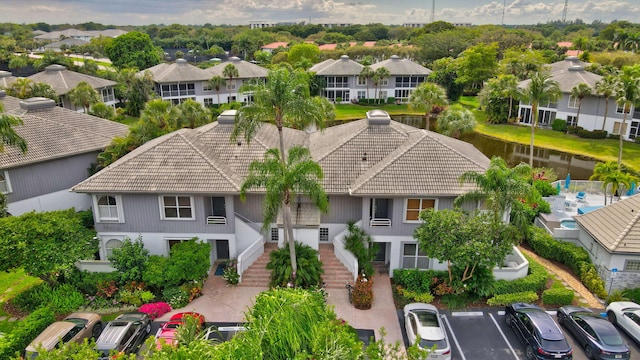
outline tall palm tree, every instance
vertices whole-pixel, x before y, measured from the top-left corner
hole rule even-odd
[[[617,104],[623,108],[623,120],[621,125],[619,128],[619,144],[618,165],[620,166],[622,162],[623,138],[626,133],[626,122],[628,114],[631,112],[631,106],[638,103],[640,100],[640,67],[636,66],[632,67],[626,66],[622,68],[622,72],[618,76],[617,85],[615,91],[615,96]]]
[[[533,120],[531,124],[530,153],[529,166],[533,168],[534,139],[535,135],[535,129],[538,125],[538,121],[539,117],[538,110],[540,103],[545,103],[549,101],[554,101],[561,97],[562,95],[559,85],[556,81],[551,79],[550,73],[546,71],[540,71],[533,74],[528,85],[523,92],[523,98],[531,103],[532,107],[532,114]]]
[[[509,107],[507,120],[508,122],[511,118],[513,106],[513,100],[521,97],[522,93],[518,85],[518,78],[514,75],[509,74],[505,75],[499,75],[499,83],[501,86],[502,91],[501,92],[504,96],[509,98]]]
[[[388,69],[384,67],[380,67],[375,70],[373,78],[374,80],[374,84],[378,90],[377,95],[377,101],[379,105],[380,101],[381,83],[383,79],[388,79],[391,75],[389,70]]]
[[[600,80],[596,84],[596,91],[600,94],[605,98],[605,106],[604,117],[601,130],[605,131],[605,127],[607,119],[609,100],[614,94],[615,90],[616,82],[616,78],[612,75],[607,75]]]
[[[13,116],[4,113],[4,108],[2,103],[0,103],[0,153],[4,152],[4,146],[14,146],[19,147],[23,154],[27,152],[27,144],[25,140],[17,134],[13,127],[18,126],[24,124],[20,118]]]
[[[571,89],[571,96],[578,99],[578,105],[576,117],[576,127],[579,123],[579,117],[581,109],[582,102],[585,97],[592,94],[592,90],[586,83],[581,83]]]
[[[172,106],[170,102],[159,99],[148,101],[140,116],[140,120],[138,123],[141,127],[141,133],[146,134],[145,137],[155,138],[176,129],[172,127],[177,123],[176,119],[179,115],[178,107]]]
[[[88,113],[90,106],[101,101],[100,96],[96,90],[88,83],[83,81],[83,82],[78,83],[78,85],[67,93],[67,96],[70,102],[75,106],[79,106],[83,107],[85,113]]]
[[[443,112],[440,116],[437,123],[437,129],[439,133],[456,138],[458,138],[463,134],[473,131],[476,124],[475,117],[471,111],[458,104],[455,104]]]
[[[521,163],[513,168],[508,168],[505,160],[499,157],[493,157],[490,162],[490,166],[485,173],[472,171],[463,173],[459,178],[460,183],[469,182],[476,184],[477,188],[458,197],[454,201],[454,205],[459,206],[465,202],[470,201],[484,201],[486,208],[493,212],[495,222],[502,220],[508,223],[508,214],[514,203],[528,197],[532,190],[532,188],[527,179],[531,177],[532,170],[528,165]]]
[[[186,127],[192,129],[208,123],[211,121],[211,113],[198,102],[192,99],[188,99],[176,106],[179,113],[179,115],[173,118],[174,122],[172,126],[174,130]]]
[[[371,68],[371,67],[367,65],[362,68],[362,69],[359,75],[360,77],[365,78],[366,82],[366,98],[369,99],[369,79],[370,79],[374,76],[374,72]]]
[[[325,98],[311,97],[309,90],[309,75],[302,71],[296,71],[290,72],[287,68],[283,67],[269,71],[266,82],[258,81],[242,86],[240,91],[253,93],[253,102],[239,109],[237,120],[231,135],[232,141],[243,135],[248,144],[264,122],[274,123],[278,131],[280,160],[281,166],[285,167],[285,157],[286,151],[284,143],[283,127],[291,127],[301,129],[313,125],[321,129],[325,127],[325,119],[330,120],[335,117],[333,105],[328,102]],[[285,240],[290,244],[292,267],[296,271],[295,250],[290,214],[285,211],[282,216],[285,229]],[[282,198],[283,205],[287,199]]]
[[[411,93],[409,103],[409,108],[417,110],[424,111],[425,115],[426,127],[427,131],[430,127],[430,118],[433,107],[437,105],[442,106],[446,105],[448,102],[445,89],[437,84],[429,82],[425,82],[421,84]]]
[[[618,171],[618,164],[612,161],[606,162],[599,162],[595,164],[593,172],[589,180],[598,180],[603,182],[602,188],[604,193],[604,205],[608,204],[607,203],[607,190],[611,184],[612,180],[612,174]]]
[[[220,105],[220,90],[225,84],[225,79],[222,77],[217,75],[212,77],[209,81],[209,86],[215,90],[217,94],[217,103],[219,107]]]
[[[228,83],[227,87],[229,88],[232,84],[233,79],[235,76],[235,78],[239,77],[239,73],[237,68],[235,65],[231,64],[227,64],[224,69],[222,73],[224,77],[228,78]]]

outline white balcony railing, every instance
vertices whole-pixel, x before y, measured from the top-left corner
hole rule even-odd
[[[211,225],[220,224],[225,225],[227,224],[227,220],[226,217],[222,216],[208,216],[206,219],[206,223],[207,225]]]
[[[370,220],[370,227],[379,226],[391,227],[391,219],[385,218],[375,218]]]

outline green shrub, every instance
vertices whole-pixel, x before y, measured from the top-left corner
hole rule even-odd
[[[554,120],[552,123],[552,130],[556,131],[565,132],[567,129],[567,124],[566,120],[560,119],[554,119]]]
[[[415,301],[415,302],[430,303],[434,300],[434,296],[429,292],[426,292],[422,293],[413,291],[400,287],[399,286],[398,290],[402,295],[408,299]]]
[[[640,288],[632,288],[630,289],[626,289],[622,291],[622,295],[630,301],[632,301],[636,303],[640,303]]]
[[[0,338],[0,359],[8,359],[14,356],[19,356],[18,353],[23,351],[30,342],[48,326],[55,321],[54,312],[48,307],[44,306],[34,311],[16,324],[16,325],[10,335]]]
[[[322,263],[318,258],[318,251],[304,244],[295,241],[295,247],[297,266],[297,273],[295,279],[292,279],[292,269],[290,259],[290,255],[289,244],[270,253],[270,260],[265,267],[271,271],[270,284],[273,287],[286,287],[292,280],[295,287],[309,288],[315,286],[319,286],[321,282],[321,275],[323,274]]]
[[[610,139],[619,140],[620,136],[619,134],[611,134],[607,137]]]
[[[584,286],[594,294],[600,298],[606,298],[607,292],[605,289],[605,284],[604,280],[600,277],[594,265],[589,263],[583,262],[580,271],[580,279]]]
[[[189,240],[181,242],[171,248],[170,255],[166,262],[165,277],[165,287],[178,286],[186,282],[203,280],[207,277],[210,266],[210,261],[211,245],[206,242],[199,242],[196,237]]]
[[[21,311],[27,313],[31,312],[49,302],[52,297],[53,292],[50,286],[46,283],[40,283],[18,294],[12,299],[11,298],[10,303]]]
[[[396,285],[400,285],[407,290],[420,293],[430,292],[432,289],[431,287],[437,283],[440,283],[449,277],[447,271],[425,270],[424,271],[417,269],[393,269],[393,280]]]
[[[580,129],[576,131],[577,135],[582,138],[595,139],[605,139],[607,136],[607,131],[603,130],[595,130],[591,131],[582,129]]]
[[[185,307],[189,302],[189,292],[180,287],[172,287],[166,288],[163,292],[163,300],[167,302],[174,309]]]
[[[238,284],[240,276],[237,271],[237,260],[235,259],[230,259],[226,264],[223,273],[223,278],[230,284],[234,285]]]
[[[148,303],[155,299],[155,295],[149,291],[139,290],[129,290],[125,289],[120,291],[118,295],[119,295],[119,301],[122,303],[136,306],[138,307],[143,304]]]
[[[132,241],[129,237],[125,238],[121,248],[114,248],[112,254],[109,258],[114,268],[119,271],[120,284],[124,284],[133,281],[141,282],[142,278],[149,255],[149,251],[144,248],[141,236]]]
[[[554,187],[550,182],[542,180],[534,180],[533,183],[534,188],[539,192],[542,197],[546,197],[554,195],[558,195],[558,191],[557,187]]]
[[[636,136],[634,140],[636,144],[640,144],[640,136]]]
[[[577,245],[567,242],[560,241],[555,239],[547,232],[543,229],[535,227],[533,231],[533,235],[527,241],[536,254],[546,259],[559,261],[569,267],[576,275],[580,276],[580,269],[583,262],[590,263],[588,252],[583,248]]]
[[[547,270],[541,265],[536,262],[531,258],[527,257],[529,264],[528,275],[523,278],[510,281],[506,280],[498,280],[494,283],[493,290],[493,296],[513,293],[530,292],[538,292],[544,290],[549,275]]]
[[[165,271],[168,258],[164,256],[156,255],[151,255],[148,259],[145,269],[143,273],[143,281],[146,285],[149,288],[157,294],[161,293],[161,292],[165,285],[166,281],[165,282],[166,276]]]
[[[91,295],[95,295],[98,290],[97,284],[112,280],[117,280],[120,275],[116,272],[105,273],[82,271],[76,268],[74,271],[66,275],[63,282],[75,286],[80,291],[85,294]]]
[[[370,279],[374,274],[374,268],[372,262],[377,252],[378,245],[374,243],[372,237],[362,229],[351,222],[348,225],[348,234],[344,237],[345,249],[352,253],[358,261],[359,268],[358,273],[364,272]]]
[[[46,300],[42,303],[48,305],[57,314],[66,314],[75,311],[83,305],[85,301],[83,294],[76,288],[72,285],[68,284],[62,284],[53,289],[50,299]]]
[[[579,130],[583,130],[583,128],[578,126],[567,126],[567,133],[570,134],[576,134]]]
[[[550,304],[562,306],[572,304],[575,295],[573,289],[563,288],[553,288],[545,290],[542,295],[542,300],[544,304]]]
[[[487,300],[487,304],[491,306],[505,306],[514,303],[518,302],[522,302],[531,303],[537,301],[539,297],[536,292],[530,291],[523,291],[525,292],[509,293],[497,295]]]
[[[359,275],[356,280],[355,285],[353,291],[353,304],[356,309],[360,309],[365,310],[371,308],[373,301],[373,282],[371,279],[367,279],[365,275]]]

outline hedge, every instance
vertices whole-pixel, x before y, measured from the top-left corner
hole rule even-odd
[[[595,130],[591,131],[583,129],[580,129],[576,131],[576,133],[580,138],[597,139],[603,139],[607,138],[608,133],[604,130]]]
[[[604,298],[607,296],[607,292],[605,289],[605,284],[604,280],[600,277],[594,265],[590,263],[582,263],[580,274],[580,279],[584,286],[593,293],[600,298]]]
[[[552,123],[552,130],[556,131],[565,132],[567,129],[567,124],[566,120],[560,119],[554,119],[554,120]]]
[[[419,293],[426,293],[430,291],[430,288],[433,283],[433,278],[437,278],[441,280],[448,276],[447,271],[426,270],[410,269],[394,269],[393,274],[394,284],[402,286],[408,290]]]
[[[487,300],[487,304],[491,306],[505,306],[513,303],[520,302],[531,303],[537,301],[539,298],[536,292],[532,291],[524,291],[526,292],[509,293],[497,295]]]
[[[542,295],[542,300],[544,304],[563,305],[568,305],[572,304],[575,295],[573,290],[568,288],[552,288],[544,291]]]
[[[47,327],[55,321],[55,316],[53,311],[48,307],[41,307],[33,312],[17,323],[12,332],[4,337],[0,338],[0,359],[8,359],[14,356],[18,356],[28,346],[31,341]]]
[[[549,275],[546,269],[541,265],[531,259],[528,256],[529,266],[528,274],[526,277],[514,280],[497,280],[494,285],[493,292],[494,296],[506,294],[529,292],[538,292],[544,290]]]

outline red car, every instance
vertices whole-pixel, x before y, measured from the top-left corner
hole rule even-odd
[[[156,345],[159,350],[163,344],[168,344],[172,346],[178,346],[176,335],[177,328],[185,323],[185,318],[190,317],[195,318],[198,322],[199,329],[203,329],[202,328],[205,322],[204,316],[198,313],[192,312],[184,312],[175,314],[171,317],[169,321],[163,324],[156,334]]]

